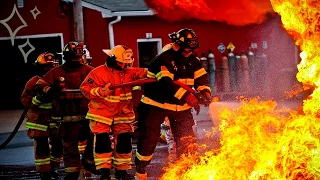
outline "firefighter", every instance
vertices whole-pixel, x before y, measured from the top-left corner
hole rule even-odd
[[[89,109],[86,118],[91,120],[90,123],[90,127],[95,136],[95,162],[96,166],[101,172],[101,179],[110,179],[110,170],[112,167],[112,159],[115,170],[115,177],[118,179],[134,179],[134,177],[126,172],[131,168],[132,147],[131,138],[133,134],[133,125],[132,123],[135,119],[135,115],[133,109],[132,94],[131,92],[133,87],[127,86],[122,88],[112,89],[108,88],[113,85],[125,83],[147,77],[147,69],[128,67],[133,61],[133,53],[131,49],[122,45],[118,45],[110,50],[103,50],[108,56],[105,64],[96,68],[89,74],[81,85],[81,91],[87,98],[91,100],[89,104]],[[114,149],[112,150],[110,138],[109,137],[112,130],[114,141]]]
[[[54,54],[47,52],[40,54],[35,62],[36,70],[38,75],[31,78],[27,83],[23,92],[21,96],[21,101],[24,106],[29,107],[29,109],[26,116],[27,120],[26,124],[26,128],[28,128],[28,136],[32,139],[34,139],[34,151],[35,159],[36,171],[40,173],[41,179],[58,179],[58,174],[54,170],[54,168],[59,167],[62,159],[62,144],[61,140],[57,134],[57,124],[53,122],[50,122],[52,105],[51,101],[46,101],[43,99],[41,94],[36,94],[33,89],[37,81],[48,71],[58,65],[58,62],[54,58]],[[50,141],[49,145],[48,137]]]
[[[63,55],[65,62],[64,64],[51,70],[38,81],[36,85],[35,90],[40,93],[45,93],[44,97],[47,99],[53,99],[53,110],[52,119],[60,123],[59,134],[61,136],[63,143],[63,158],[65,170],[65,179],[78,179],[81,168],[81,163],[78,145],[80,138],[82,127],[88,127],[88,120],[84,118],[88,109],[88,101],[82,94],[79,89],[81,83],[87,75],[93,68],[93,67],[83,64],[82,60],[84,52],[83,49],[83,43],[79,42],[70,42],[63,48]]]
[[[211,97],[211,92],[208,80],[208,75],[197,58],[193,54],[194,50],[198,48],[198,38],[193,30],[186,28],[168,35],[173,43],[172,48],[162,53],[154,58],[149,65],[148,70],[148,77],[155,78],[159,81],[157,82],[144,85],[144,92],[138,112],[139,116],[139,127],[140,135],[138,139],[137,149],[135,161],[136,167],[136,177],[139,179],[146,179],[147,175],[145,169],[151,160],[159,137],[160,129],[160,125],[167,115],[170,122],[171,129],[176,143],[177,158],[188,151],[188,146],[196,141],[193,129],[194,122],[191,110],[193,106],[199,114],[200,109],[199,102],[195,96],[173,82],[178,81],[194,88],[201,93],[206,100],[210,101]]]

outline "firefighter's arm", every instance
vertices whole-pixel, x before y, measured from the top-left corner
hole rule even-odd
[[[24,89],[21,95],[21,102],[25,107],[29,107],[31,106],[32,98],[34,93],[33,90],[35,83],[34,81],[33,83],[33,79],[30,79],[26,84]]]
[[[104,74],[99,75],[97,71],[94,70],[90,72],[80,86],[80,89],[82,93],[86,98],[91,100],[96,99],[102,99],[107,96],[111,94],[112,94],[113,90],[110,90],[109,87],[111,84],[109,83],[105,84],[103,80],[102,81],[101,76],[107,76]]]
[[[195,64],[194,69],[194,87],[199,93],[200,91],[201,96],[206,102],[210,102],[211,100],[212,94],[211,96],[211,91],[209,82],[209,78],[207,73],[198,60]]]
[[[145,78],[147,78],[148,69],[146,68],[129,68],[133,71],[133,75],[132,80],[137,80]]]
[[[54,83],[54,79],[53,72],[51,69],[49,72],[44,75],[41,79],[39,79],[35,86],[35,88],[34,88],[37,93],[42,95],[45,96],[52,96],[53,91],[52,88],[52,87]]]

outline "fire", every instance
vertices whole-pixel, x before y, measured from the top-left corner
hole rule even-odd
[[[215,21],[225,22],[229,24],[236,25],[244,25],[258,23],[262,23],[265,19],[268,13],[272,12],[272,8],[269,0],[145,0],[148,6],[156,12],[158,16],[169,21],[174,21],[192,19],[196,19],[208,21],[214,20]]]
[[[278,109],[276,101],[261,101],[258,99],[242,99],[240,107],[232,109],[225,109],[219,114],[220,124],[219,129],[221,132],[220,147],[219,151],[210,149],[203,153],[190,154],[181,158],[176,162],[165,168],[165,172],[161,178],[162,180],[181,179],[212,179],[216,180],[223,179],[248,179],[252,180],[271,179],[299,179],[308,180],[320,179],[320,95],[320,4],[318,0],[270,0],[273,8],[281,17],[284,28],[296,41],[301,50],[301,61],[298,67],[297,79],[304,85],[303,89],[309,89],[313,90],[311,95],[303,102],[303,113],[286,109]]]
[[[209,150],[203,154],[190,154],[165,168],[166,172],[161,178],[163,180],[173,180],[180,179],[187,180],[210,179],[214,180],[235,179],[248,179],[252,180],[267,179],[320,179],[320,144],[319,140],[320,132],[320,119],[310,116],[300,115],[287,109],[277,109],[277,103],[273,101],[259,101],[258,99],[246,100],[244,99],[241,106],[232,110],[226,109],[220,114],[221,148],[218,150]]]

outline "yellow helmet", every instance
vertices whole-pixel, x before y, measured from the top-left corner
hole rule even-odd
[[[37,59],[35,63],[39,65],[49,65],[56,66],[58,65],[58,61],[55,60],[54,55],[54,54],[47,52],[43,52],[45,53],[40,54]]]
[[[109,56],[115,58],[116,61],[123,63],[129,64],[133,63],[134,60],[133,55],[132,49],[129,48],[123,45],[118,45],[116,46],[110,50],[108,50],[104,49],[103,52],[107,54]]]

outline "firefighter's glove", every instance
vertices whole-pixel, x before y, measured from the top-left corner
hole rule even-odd
[[[113,92],[114,92],[114,90],[110,90],[109,88],[111,85],[111,83],[107,83],[103,88],[99,89],[99,91],[98,91],[100,96],[105,97],[109,95]]]
[[[195,107],[197,105],[199,105],[199,101],[198,100],[192,93],[188,93],[185,98],[186,103],[190,106]]]
[[[200,104],[203,104],[205,106],[209,106],[212,100],[211,92],[209,90],[205,89],[203,90],[201,90],[200,93]]]
[[[194,105],[194,110],[196,111],[196,115],[198,115],[200,112],[200,105],[198,103],[195,107]]]

